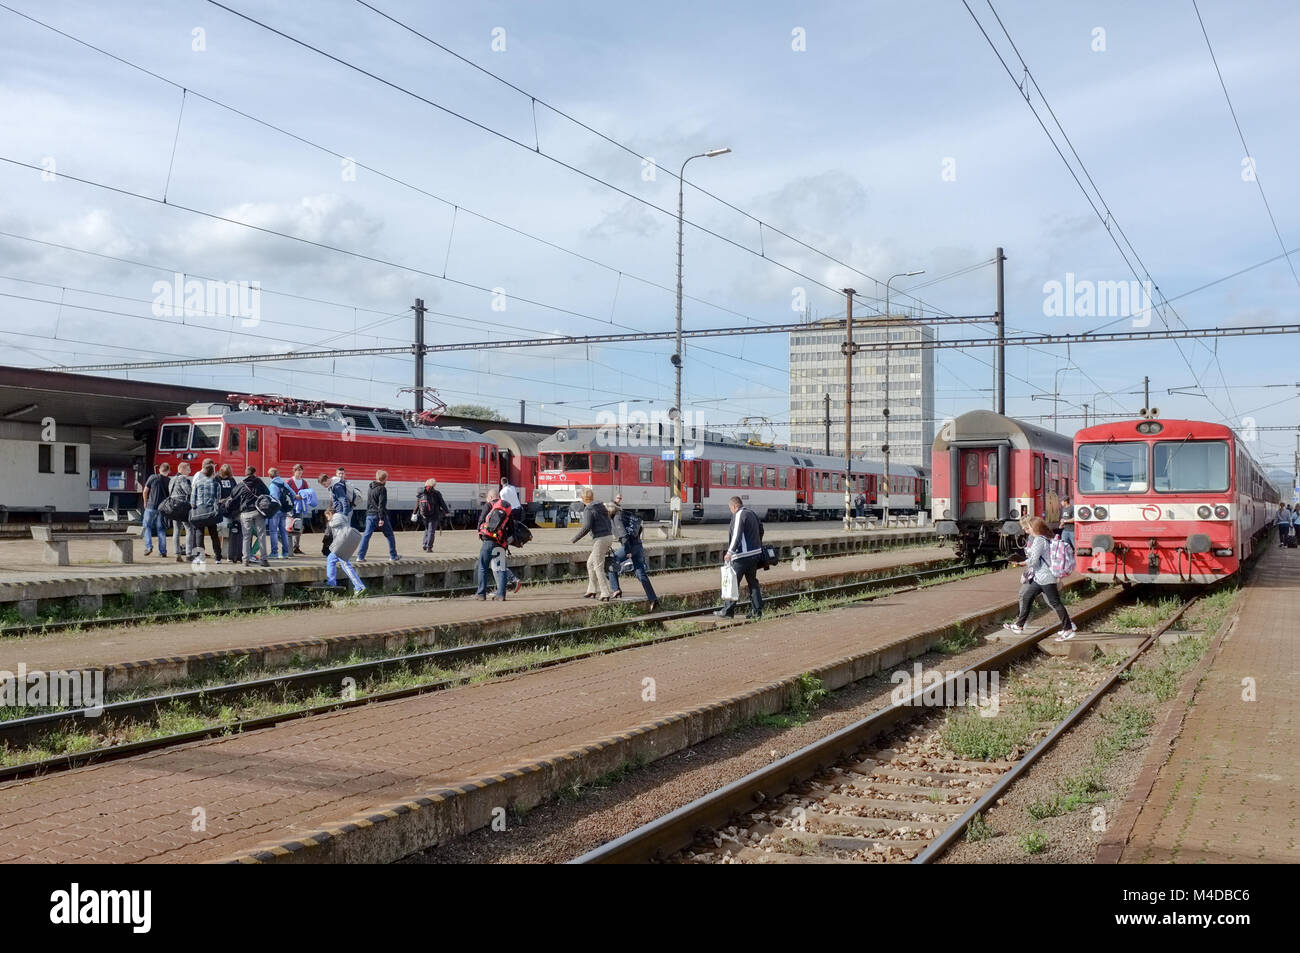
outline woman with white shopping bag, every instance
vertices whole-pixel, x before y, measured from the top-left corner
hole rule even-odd
[[[753,511],[746,507],[741,497],[733,496],[728,503],[733,517],[730,529],[730,539],[722,570],[722,607],[714,613],[718,617],[731,618],[739,601],[739,583],[742,576],[747,583],[751,605],[750,618],[756,620],[762,617],[762,598],[757,573],[764,556],[762,543],[763,529],[761,521]]]

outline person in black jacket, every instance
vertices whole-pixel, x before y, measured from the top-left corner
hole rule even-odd
[[[388,509],[388,499],[386,486],[387,478],[386,471],[381,470],[376,472],[375,480],[370,483],[368,492],[364,535],[360,547],[356,561],[365,561],[370,539],[376,528],[380,529],[388,541],[391,561],[396,561],[400,558],[397,552],[395,538]]]
[[[756,571],[762,558],[762,544],[763,530],[761,521],[753,511],[746,507],[741,497],[733,496],[728,503],[733,516],[730,531],[730,539],[725,558],[738,580],[742,578],[747,582],[751,604],[751,619],[760,619],[762,612],[762,597]],[[728,599],[714,615],[730,619],[734,613],[737,603]]]
[[[218,507],[227,530],[227,557],[233,564],[241,562],[243,551],[241,522],[237,506],[232,506],[229,502],[239,484],[233,476],[230,464],[223,464],[217,472],[218,498]]]
[[[253,565],[252,548],[255,537],[258,541],[259,553],[258,565],[265,567],[269,565],[267,558],[269,543],[266,517],[257,510],[256,502],[259,497],[269,495],[266,484],[256,476],[256,467],[247,466],[245,479],[237,486],[231,495],[232,506],[237,509],[241,526],[243,541],[242,552],[244,565]]]
[[[607,511],[611,519],[616,547],[613,551],[614,561],[609,574],[609,582],[614,598],[621,598],[621,591],[619,580],[619,566],[626,557],[631,559],[636,576],[642,585],[649,604],[648,608],[651,613],[657,610],[659,600],[649,579],[648,566],[643,546],[639,536],[629,532],[624,512],[621,508],[622,494],[617,494],[614,503],[607,504]]]
[[[426,480],[424,489],[417,494],[416,509],[416,517],[424,523],[423,551],[431,552],[435,537],[436,530],[444,516],[450,513],[442,494],[436,489],[437,479],[430,478]]]

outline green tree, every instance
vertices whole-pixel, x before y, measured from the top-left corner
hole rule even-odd
[[[505,421],[506,417],[486,406],[470,404],[458,404],[446,407],[445,415],[492,421]]]

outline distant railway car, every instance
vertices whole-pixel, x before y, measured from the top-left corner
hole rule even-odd
[[[943,427],[932,446],[931,508],[938,536],[953,538],[957,556],[972,563],[981,555],[989,559],[1018,552],[1024,542],[1019,522],[1024,517],[1040,516],[1055,528],[1060,516],[1060,499],[1070,497],[1072,446],[1071,438],[984,409],[965,413]]]
[[[1210,584],[1235,574],[1269,530],[1280,496],[1240,439],[1226,426],[1197,421],[1146,419],[1102,424],[1079,431],[1075,437],[1077,492],[1075,500],[1077,562],[1081,571],[1119,583]]]
[[[488,490],[498,485],[500,470],[497,444],[483,435],[465,430],[426,426],[413,416],[390,411],[307,404],[280,399],[231,395],[232,404],[192,404],[184,414],[163,418],[159,427],[154,463],[170,462],[174,474],[180,460],[187,460],[196,471],[204,458],[212,458],[218,466],[229,463],[235,476],[242,479],[246,465],[254,465],[260,477],[274,466],[288,480],[296,463],[305,466],[305,476],[314,486],[322,473],[333,475],[337,467],[344,466],[349,483],[364,493],[378,469],[388,472],[389,509],[398,521],[413,508],[416,496],[427,478],[434,477],[455,521],[472,521]]]
[[[712,433],[685,441],[682,518],[699,522],[729,519],[728,500],[739,495],[763,520],[838,519],[844,512],[844,458],[752,445]],[[624,506],[650,519],[670,519],[670,480],[673,451],[672,437],[655,429],[634,427],[619,431],[596,428],[568,428],[539,443],[538,501],[542,507],[573,505],[582,487],[592,487],[597,501],[608,501],[621,493]],[[891,466],[893,512],[916,513],[924,488],[923,473],[907,465]],[[882,469],[879,464],[853,460],[852,491],[883,505]]]

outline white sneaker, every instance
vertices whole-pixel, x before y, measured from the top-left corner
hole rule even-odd
[[[1077,631],[1077,626],[1073,622],[1068,629],[1062,629],[1055,641],[1060,642],[1068,641],[1073,639]]]
[[[1014,623],[1004,623],[1003,628],[1008,631],[1019,634],[1024,632],[1024,627]]]

